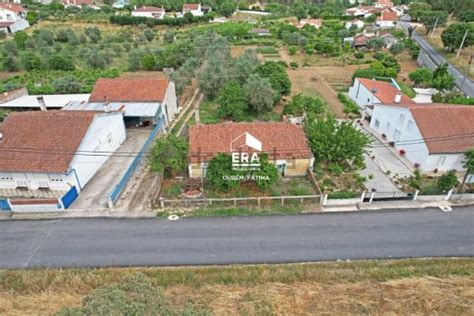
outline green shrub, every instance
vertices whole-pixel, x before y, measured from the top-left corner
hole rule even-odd
[[[297,68],[298,68],[298,63],[296,62],[290,62],[290,67],[294,69]]]
[[[437,182],[437,187],[445,192],[446,192],[452,189],[458,184],[458,180],[455,171],[451,170],[440,177]]]
[[[328,199],[349,199],[356,198],[360,195],[358,193],[351,191],[340,191],[336,192],[333,192],[329,194],[328,195]]]
[[[357,59],[363,59],[364,57],[364,53],[361,51],[357,51],[354,53],[354,57]]]

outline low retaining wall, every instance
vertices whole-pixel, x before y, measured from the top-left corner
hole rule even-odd
[[[326,206],[339,206],[356,204],[362,202],[362,199],[360,198],[353,198],[351,199],[327,199],[323,205]]]
[[[14,199],[9,201],[10,202],[11,210],[17,212],[47,212],[54,211],[63,210],[63,206],[55,199]]]

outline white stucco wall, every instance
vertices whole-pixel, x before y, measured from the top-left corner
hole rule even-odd
[[[371,93],[371,91],[364,86],[358,79],[355,79],[354,83],[352,87],[350,87],[348,95],[360,108],[364,108],[366,105],[379,104],[381,103],[381,101]]]
[[[115,152],[120,146],[126,138],[126,134],[124,122],[121,113],[109,113],[97,115],[78,149],[78,152]],[[80,186],[77,190],[82,189],[109,157],[110,154],[106,155],[102,155],[77,155],[74,157],[70,167],[71,170],[75,170]]]
[[[165,107],[164,111],[166,116],[167,123],[173,120],[173,119],[177,112],[177,106],[178,108],[177,99],[175,88],[175,84],[173,82],[169,82],[165,95],[164,103]]]
[[[110,113],[106,114],[100,114],[96,116],[78,149],[78,152],[88,153],[88,155],[76,155],[71,162],[70,169],[67,173],[63,174],[31,173],[22,173],[0,172],[0,189],[14,189],[20,186],[26,186],[31,190],[36,190],[40,188],[49,188],[51,190],[67,191],[74,185],[79,192],[109,157],[105,155],[101,156],[94,156],[90,151],[105,152],[113,152],[119,147],[126,137],[125,127],[121,113]]]
[[[159,19],[163,19],[165,15],[165,10],[158,12],[146,12],[134,11],[132,12],[132,16],[141,17],[154,18]]]
[[[392,28],[396,26],[396,22],[392,21],[376,21],[376,25],[382,28]]]
[[[380,134],[385,134],[388,142],[395,141],[395,147],[398,151],[402,149],[406,151],[405,157],[414,164],[416,163],[420,164],[420,170],[427,172],[431,172],[437,169],[441,172],[452,170],[463,170],[462,166],[463,154],[430,154],[426,145],[422,140],[423,138],[409,109],[393,106],[376,105],[373,111],[370,127],[375,130]]]

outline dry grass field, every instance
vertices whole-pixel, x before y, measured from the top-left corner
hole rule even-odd
[[[170,303],[176,307],[182,307],[191,302],[195,306],[208,309],[215,315],[271,315],[348,314],[423,314],[472,315],[474,311],[474,260],[469,258],[459,259],[430,259],[387,261],[369,261],[311,264],[299,264],[211,267],[99,269],[35,270],[0,271],[0,315],[49,315],[56,312],[63,306],[80,306],[82,299],[96,289],[121,280],[126,276],[140,271],[149,278],[154,286],[162,287]]]

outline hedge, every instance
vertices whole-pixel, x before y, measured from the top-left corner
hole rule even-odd
[[[123,25],[137,25],[144,24],[148,26],[164,25],[173,26],[181,26],[187,24],[197,23],[204,22],[208,22],[211,20],[211,16],[207,15],[199,16],[194,16],[190,19],[182,17],[178,18],[171,18],[157,19],[145,17],[140,17],[124,15],[112,15],[110,18],[110,23],[114,24]]]

